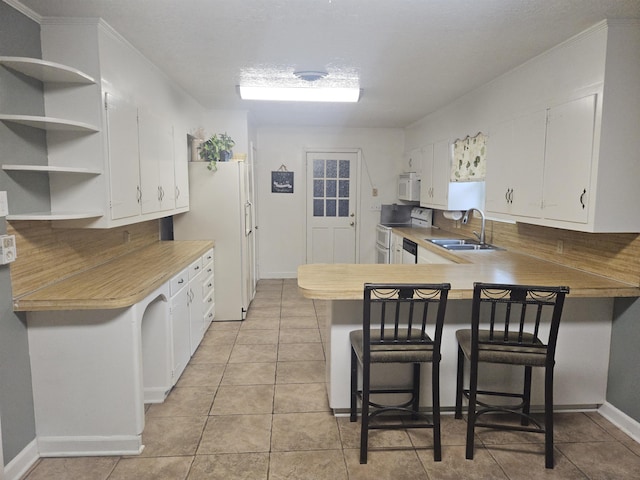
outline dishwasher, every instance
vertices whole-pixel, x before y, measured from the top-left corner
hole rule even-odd
[[[403,237],[402,264],[417,264],[417,244],[414,242]]]

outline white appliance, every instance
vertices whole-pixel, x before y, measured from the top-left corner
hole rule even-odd
[[[391,263],[391,253],[392,231],[392,227],[423,228],[430,228],[432,225],[432,210],[420,207],[412,207],[409,221],[400,223],[379,223],[376,227],[376,263],[380,264],[387,263]],[[385,207],[389,207],[389,211],[396,207],[391,205],[383,205],[381,220],[389,217],[385,215]],[[403,244],[403,258],[404,256],[404,246]],[[415,261],[410,263],[416,263]]]
[[[243,320],[255,293],[256,280],[255,275],[255,237],[252,164],[245,162],[217,162],[217,171],[211,171],[207,169],[208,162],[189,162],[190,212],[174,216],[174,240],[211,240],[215,241],[214,260],[214,284],[216,310],[215,321]]]
[[[404,201],[420,201],[420,179],[416,173],[405,173],[398,176],[398,199]]]
[[[392,227],[379,224],[376,227],[376,264],[386,264],[391,263],[391,249]]]

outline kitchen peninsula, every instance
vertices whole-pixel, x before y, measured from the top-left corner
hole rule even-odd
[[[190,332],[195,326],[204,331],[206,318],[201,305],[191,306],[192,316],[178,315],[177,292],[187,289],[204,290],[202,271],[210,269],[213,276],[213,241],[155,241],[15,297],[14,311],[26,311],[38,447],[41,456],[63,456],[139,454],[143,448],[141,435],[144,428],[144,404],[162,402],[180,374],[177,368],[178,340],[186,338],[186,363],[190,355]],[[127,232],[144,239],[143,227],[130,226]]]
[[[495,251],[445,253],[449,259],[456,259],[457,264],[399,265],[361,264],[312,264],[300,266],[298,270],[298,284],[300,292],[307,298],[330,301],[327,310],[329,334],[327,344],[327,382],[330,406],[336,414],[346,411],[349,405],[349,331],[361,328],[363,284],[367,282],[430,283],[450,282],[451,286],[443,334],[441,373],[441,402],[444,407],[454,406],[457,349],[455,330],[469,326],[473,285],[475,281],[537,285],[568,285],[571,291],[566,301],[560,329],[556,359],[555,403],[560,408],[595,408],[605,402],[613,306],[613,297],[640,297],[640,289],[636,286],[595,275],[530,256],[501,250]],[[378,376],[380,383],[395,385],[407,381],[408,377],[395,371],[381,370]],[[497,372],[495,377],[483,379],[490,383],[493,378],[510,378],[513,383],[520,384],[520,378],[506,367]],[[412,239],[420,241],[420,245],[444,256],[444,249],[425,241],[425,234]],[[536,384],[532,401],[534,405],[541,405],[540,389]],[[442,235],[441,231],[434,230],[433,236]],[[534,375],[534,382],[539,383],[542,379]],[[427,399],[431,396],[424,394],[422,398]],[[426,228],[422,233],[429,234]]]

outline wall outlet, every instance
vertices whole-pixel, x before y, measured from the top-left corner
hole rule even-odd
[[[2,235],[0,238],[0,264],[3,265],[13,262],[17,256],[15,240],[15,235]]]
[[[377,188],[373,188],[372,191],[372,196],[374,197],[378,196],[378,190]]]
[[[9,214],[8,209],[7,191],[0,191],[0,217],[5,217]]]

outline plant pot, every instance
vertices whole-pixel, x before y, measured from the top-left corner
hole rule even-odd
[[[191,141],[191,159],[189,159],[193,162],[202,161],[200,157],[200,147],[203,142],[203,140],[199,138],[193,138]]]
[[[220,157],[219,161],[224,162],[230,161],[230,160],[232,157],[232,152],[230,151],[221,151],[220,153]]]

